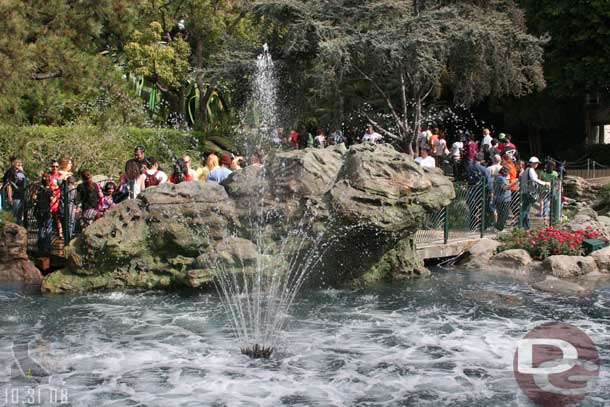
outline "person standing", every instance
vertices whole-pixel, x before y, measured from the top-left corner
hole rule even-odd
[[[483,148],[483,146],[488,146],[489,149],[491,146],[492,137],[491,136],[490,131],[488,128],[484,128],[486,129],[483,129],[483,137],[481,143],[481,148]]]
[[[93,176],[89,170],[83,170],[81,174],[82,182],[77,188],[77,201],[81,206],[81,230],[85,230],[89,226],[99,217],[103,198],[103,193],[99,184],[93,181]]]
[[[530,213],[532,205],[539,200],[541,186],[550,186],[549,182],[542,181],[537,175],[536,170],[540,163],[539,159],[533,155],[528,162],[528,166],[523,171],[520,176],[520,183],[524,191],[523,198],[521,216],[521,223],[524,229],[529,230],[530,228]]]
[[[39,254],[46,254],[50,252],[51,246],[53,227],[53,220],[51,212],[51,204],[54,194],[54,193],[50,187],[50,177],[48,173],[44,173],[41,179],[41,182],[32,197],[35,202],[34,211],[34,216],[36,219],[38,227],[37,236],[37,246]]]
[[[5,191],[6,201],[11,208],[12,215],[15,219],[17,224],[23,225],[24,218],[25,192],[27,178],[23,170],[22,161],[15,156],[10,157],[11,166],[5,173],[2,180],[3,187]]]
[[[494,185],[494,199],[496,210],[496,228],[500,231],[504,230],[507,221],[511,213],[511,189],[512,185],[509,183],[508,178],[509,169],[506,167],[501,167],[497,175],[495,176],[493,181]],[[514,180],[514,184],[518,183]]]
[[[191,157],[188,155],[184,155],[183,154],[182,159],[185,165],[185,168],[184,181],[188,182],[193,181],[197,179],[197,175],[195,171],[191,168],[192,162]]]
[[[542,216],[547,224],[551,225],[553,220],[559,220],[559,209],[560,205],[559,195],[560,197],[559,190],[560,186],[557,182],[559,175],[556,169],[556,165],[554,161],[548,161],[546,164],[544,169],[540,176],[542,180],[549,183],[552,187],[546,190],[545,191],[541,205]]]
[[[380,143],[383,137],[379,134],[380,133],[375,132],[372,125],[368,125],[366,129],[365,133],[362,137],[362,142],[369,142],[375,144]]]
[[[434,158],[430,155],[430,150],[425,148],[420,150],[420,156],[415,159],[415,163],[416,162],[423,168],[427,168],[431,169],[436,167],[436,163]]]
[[[325,137],[324,132],[320,127],[318,130],[317,128],[317,134],[314,140],[314,147],[319,148],[325,148],[327,145],[326,135]]]
[[[232,174],[232,172],[229,167],[231,166],[232,160],[231,155],[227,153],[223,153],[220,158],[220,165],[210,172],[208,176],[208,181],[212,181],[220,183],[224,181],[228,176]]]

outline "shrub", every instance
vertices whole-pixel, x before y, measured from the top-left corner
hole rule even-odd
[[[563,230],[556,226],[543,228],[530,231],[517,228],[512,230],[511,233],[500,238],[503,244],[500,248],[500,252],[511,249],[524,249],[534,258],[540,260],[552,255],[569,255],[574,256],[582,254],[582,243],[585,239],[596,238],[607,242],[608,240],[603,234],[601,230],[588,227],[584,230],[572,232]]]
[[[206,142],[205,137],[201,132],[183,130],[156,128],[113,127],[105,129],[94,126],[70,126],[66,127],[36,126],[19,127],[13,126],[0,126],[0,169],[5,170],[9,167],[9,157],[14,154],[23,159],[24,169],[31,179],[38,179],[40,174],[47,169],[51,159],[57,159],[64,155],[72,157],[74,162],[73,172],[86,168],[95,173],[115,177],[122,171],[125,161],[133,156],[133,148],[139,144],[145,147],[147,155],[155,157],[169,168],[174,159],[186,153],[191,154],[196,159],[201,151],[214,148],[217,144]]]

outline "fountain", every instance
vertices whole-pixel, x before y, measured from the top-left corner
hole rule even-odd
[[[311,238],[308,234],[309,225],[302,221],[296,230],[283,238],[279,253],[273,253],[283,260],[292,259],[281,263],[265,261],[272,255],[263,235],[267,221],[265,211],[266,173],[262,168],[258,176],[262,181],[253,198],[249,200],[249,227],[253,232],[257,255],[253,273],[246,271],[244,266],[239,273],[215,263],[216,286],[235,333],[241,343],[240,348],[242,353],[254,359],[271,357],[276,345],[277,333],[285,326],[290,306],[303,283],[308,273],[320,258],[316,242],[312,243],[304,263],[295,261],[300,257],[290,249],[301,249]],[[253,83],[252,101],[250,107],[255,128],[252,139],[246,141],[245,148],[248,152],[270,154],[273,148],[277,122],[277,88],[273,61],[266,42],[262,54],[257,57],[255,77]]]

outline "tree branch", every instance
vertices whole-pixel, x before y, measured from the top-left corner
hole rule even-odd
[[[393,140],[401,141],[401,137],[396,135],[393,133],[387,130],[369,116],[365,114],[366,117],[370,124],[371,124],[375,127],[382,133],[390,138],[395,139]]]
[[[408,120],[408,116],[407,114],[408,112],[406,88],[404,71],[401,68],[400,72],[401,88],[401,93],[403,108],[403,132],[406,133],[409,131],[409,127],[407,122]]]
[[[375,81],[358,67],[354,68],[366,79],[372,83],[375,88],[379,91],[384,98],[391,112],[399,127],[403,128],[402,122],[395,109],[389,97],[377,83],[376,81]]]
[[[61,71],[51,73],[37,74],[32,74],[30,78],[32,80],[44,80],[61,77],[63,76],[63,72],[60,70]]]

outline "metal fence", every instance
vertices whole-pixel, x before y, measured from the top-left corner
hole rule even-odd
[[[416,245],[421,246],[436,244],[446,244],[450,241],[463,239],[480,237],[516,227],[529,228],[537,226],[557,224],[561,220],[562,178],[551,178],[551,186],[542,186],[532,183],[528,185],[517,184],[507,191],[503,190],[496,185],[488,186],[486,180],[482,179],[476,184],[470,185],[466,182],[454,182],[456,196],[448,206],[433,213],[426,214],[423,224],[416,234]]]

